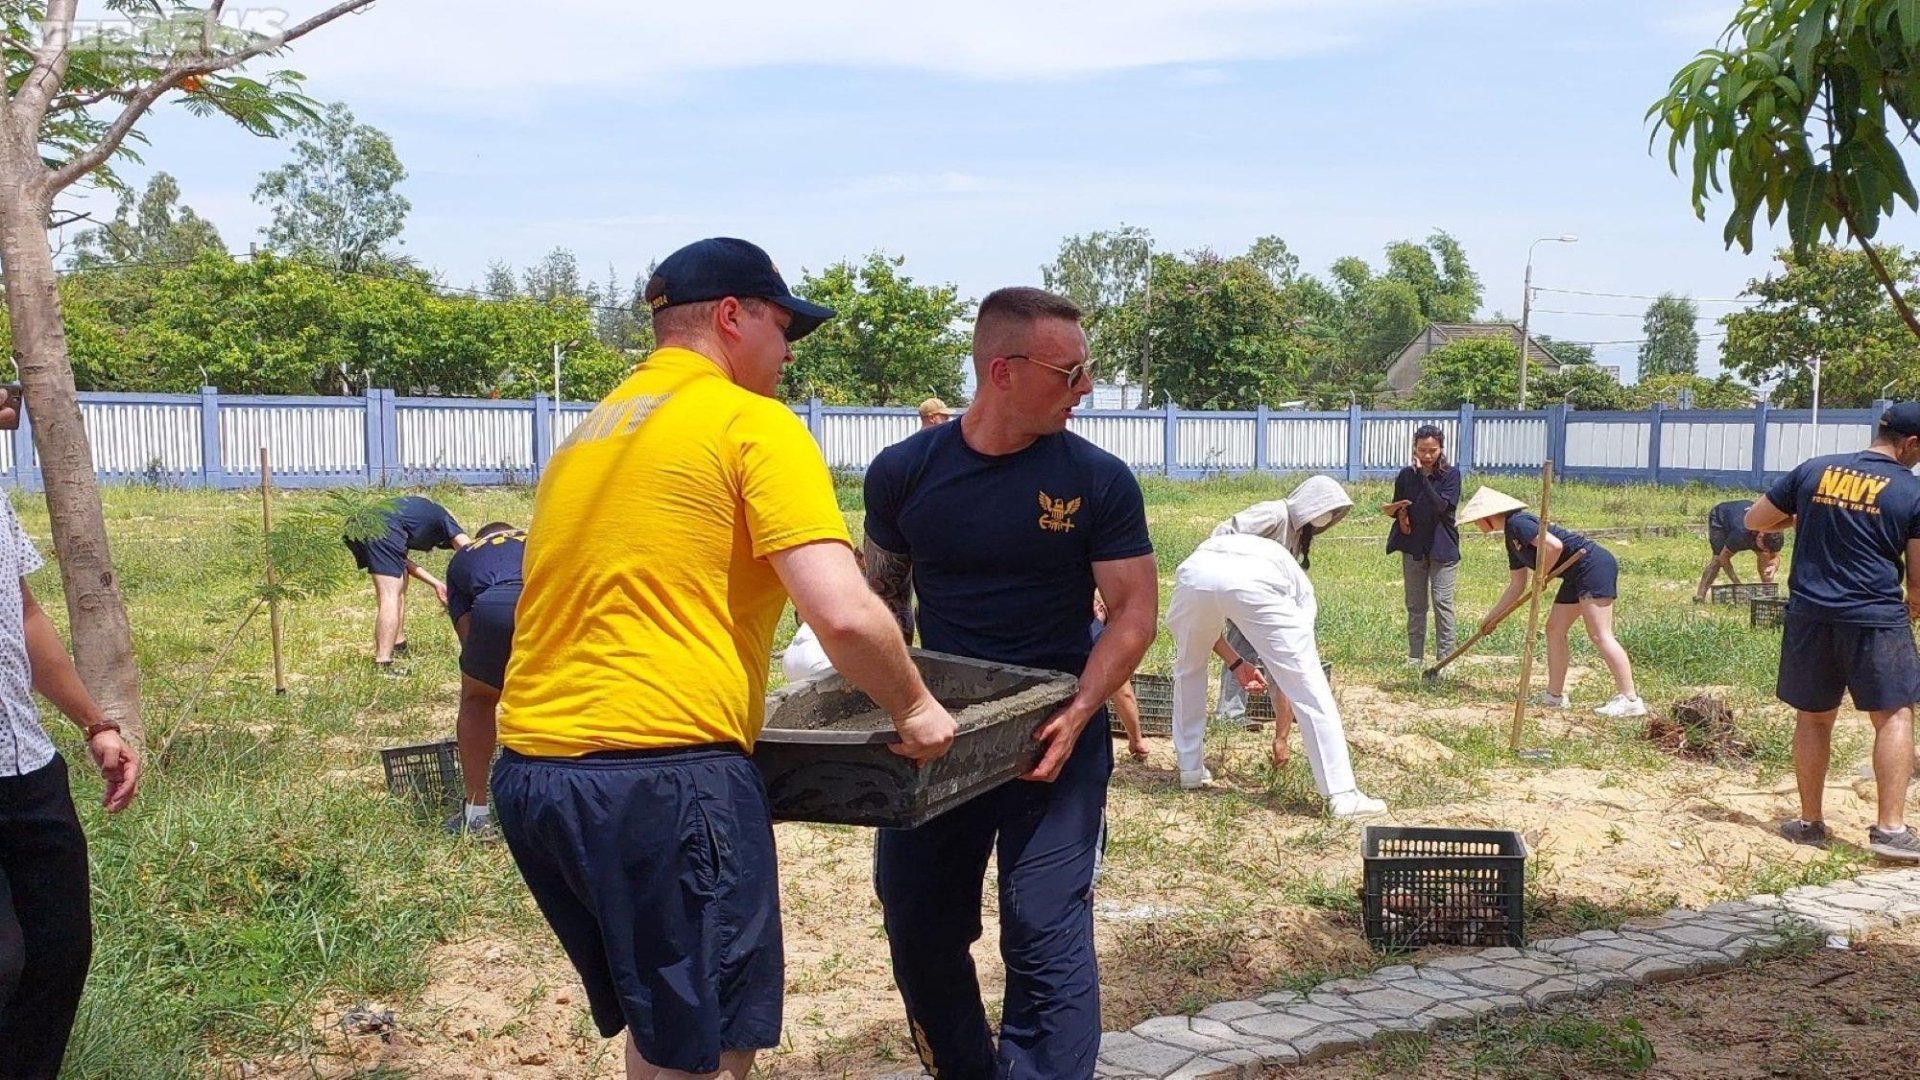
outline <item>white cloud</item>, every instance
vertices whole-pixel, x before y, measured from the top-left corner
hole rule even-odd
[[[827,0],[804,5],[742,0],[724,7],[632,4],[631,0],[547,0],[532,17],[525,4],[508,0],[384,0],[369,11],[322,30],[296,46],[290,62],[338,95],[351,88],[353,97],[428,98],[483,113],[519,111],[525,98],[559,91],[638,89],[672,92],[678,81],[696,73],[748,68],[822,66],[913,70],[1000,82],[1062,80],[1156,65],[1205,65],[1324,52],[1375,37],[1392,24],[1431,14],[1518,0],[980,0],[966,5]],[[303,17],[325,6],[313,0],[286,3],[290,18]],[[648,103],[636,100],[636,117]]]

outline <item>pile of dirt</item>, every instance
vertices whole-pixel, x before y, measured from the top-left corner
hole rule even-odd
[[[1709,695],[1697,695],[1672,704],[1666,716],[1655,715],[1650,717],[1645,737],[1647,741],[1665,752],[1691,760],[1715,763],[1750,760],[1754,751],[1753,745],[1738,734],[1733,710],[1720,698]]]

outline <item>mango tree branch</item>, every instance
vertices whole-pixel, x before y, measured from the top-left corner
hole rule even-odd
[[[49,183],[49,194],[56,194],[76,182],[110,158],[138,122],[158,99],[189,76],[208,74],[240,65],[258,56],[273,52],[342,16],[370,6],[375,0],[346,0],[279,34],[261,39],[245,48],[218,58],[179,64],[170,67],[151,84],[135,93],[98,143],[52,173]]]

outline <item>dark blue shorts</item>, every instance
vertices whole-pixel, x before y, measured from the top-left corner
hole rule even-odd
[[[1560,579],[1562,583],[1556,595],[1554,604],[1576,604],[1583,599],[1615,599],[1618,594],[1618,565],[1614,555],[1597,544],[1593,544],[1587,549],[1587,554]]]
[[[459,668],[461,672],[497,690],[503,687],[505,670],[510,655],[514,628],[515,603],[510,600],[506,602],[490,602],[484,597],[470,609],[467,636],[459,657]]]
[[[1788,612],[1783,629],[1776,697],[1797,710],[1822,713],[1840,707],[1843,691],[1850,693],[1855,708],[1866,712],[1896,710],[1920,700],[1920,659],[1910,627],[1874,627],[1821,621]]]
[[[594,1020],[604,1038],[629,1028],[642,1057],[658,1067],[696,1073],[716,1071],[722,1051],[772,1048],[780,1039],[784,969],[775,849],[766,792],[753,762],[736,747],[696,747],[670,750],[610,752],[578,758],[535,758],[504,750],[491,778],[494,811],[516,865],[583,981]]]
[[[408,558],[407,548],[401,535],[395,531],[363,542],[343,537],[343,542],[354,556],[357,568],[378,575],[405,578]]]

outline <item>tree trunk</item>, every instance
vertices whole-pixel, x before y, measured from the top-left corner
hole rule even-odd
[[[12,354],[20,372],[41,469],[70,625],[71,645],[79,675],[107,716],[122,723],[130,740],[141,740],[140,686],[129,621],[111,559],[92,456],[77,400],[65,335],[57,278],[47,240],[47,192],[38,153],[24,157],[0,148],[0,261],[12,331]]]

